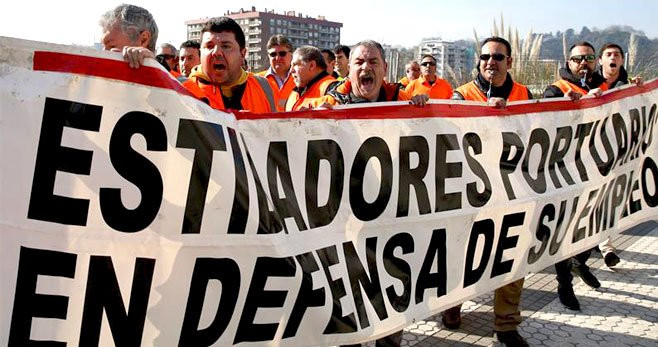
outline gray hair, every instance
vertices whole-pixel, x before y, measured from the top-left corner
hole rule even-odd
[[[386,61],[384,50],[381,44],[373,40],[365,40],[360,42],[355,45],[353,50],[350,53],[350,58],[349,56],[350,61],[351,61],[353,54],[356,49],[361,46],[371,48],[377,49],[380,53],[383,62],[385,63]]]
[[[300,56],[302,60],[306,62],[315,61],[318,67],[322,68],[323,70],[327,70],[327,66],[321,51],[317,48],[313,46],[303,46],[296,49],[294,53]]]
[[[169,43],[163,43],[159,45],[160,49],[169,48],[173,53],[173,55],[177,56],[178,52],[178,51],[176,48],[176,47]]]
[[[126,4],[121,4],[112,10],[108,11],[102,15],[99,23],[104,30],[110,30],[111,27],[118,24],[122,32],[127,35],[131,40],[136,41],[142,32],[147,31],[151,33],[150,41],[148,43],[148,49],[155,52],[156,43],[158,35],[158,28],[154,19],[150,12],[142,7]]]

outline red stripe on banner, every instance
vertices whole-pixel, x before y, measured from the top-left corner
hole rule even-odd
[[[409,105],[380,106],[370,105],[366,108],[353,108],[321,111],[323,110],[261,114],[256,114],[248,112],[236,112],[236,119],[275,119],[298,118],[331,119],[400,119],[417,118],[444,117],[472,117],[505,116],[533,113],[585,109],[599,106],[606,103],[650,91],[658,87],[658,78],[639,87],[630,87],[612,91],[598,98],[587,98],[577,101],[564,100],[540,103],[538,98],[535,102],[516,105],[511,105],[504,109],[496,109],[486,106],[465,105],[456,103],[446,104],[431,104],[421,108]],[[73,73],[124,81],[149,86],[174,90],[185,95],[192,96],[185,88],[168,74],[160,69],[144,66],[136,70],[131,68],[127,63],[122,61],[56,52],[40,51],[35,51],[33,69],[37,71],[47,71]]]
[[[448,104],[429,104],[422,108],[410,105],[377,106],[373,104],[366,108],[358,108],[338,109],[330,111],[318,110],[280,113],[258,114],[247,112],[236,113],[236,119],[275,119],[298,118],[329,119],[403,119],[416,118],[447,117],[471,117],[508,116],[532,113],[586,109],[596,107],[614,101],[647,92],[658,88],[658,78],[639,87],[633,86],[616,90],[605,94],[598,98],[587,98],[576,101],[561,99],[535,99],[530,103],[511,105],[504,109],[495,109],[488,106],[466,105],[454,103]]]
[[[33,70],[38,71],[64,72],[105,78],[124,81],[149,86],[174,90],[182,94],[191,95],[184,87],[169,74],[159,69],[142,65],[139,69],[130,68],[128,63],[122,61],[56,52],[42,51],[35,51],[34,55]]]

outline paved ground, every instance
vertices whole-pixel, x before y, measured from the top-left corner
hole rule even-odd
[[[555,275],[552,267],[527,277],[521,302],[523,321],[518,329],[531,346],[658,346],[658,223],[650,222],[625,231],[613,239],[619,250],[618,254],[622,260],[612,271],[606,267],[599,253],[593,252],[588,264],[602,284],[601,288],[595,290],[582,283],[578,277],[574,277],[574,290],[581,304],[582,311],[569,311],[557,299]],[[492,293],[464,303],[462,310],[462,327],[455,332],[444,328],[439,315],[405,328],[402,346],[438,346],[495,345],[492,336],[493,330]]]

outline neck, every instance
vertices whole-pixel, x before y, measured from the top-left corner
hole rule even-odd
[[[277,72],[275,69],[275,74],[284,82],[288,75],[288,71],[284,70],[280,72]]]
[[[423,77],[427,80],[425,81],[434,82],[436,80],[437,76],[435,75],[427,75]]]
[[[499,87],[503,86],[506,80],[507,75],[499,74],[501,75],[497,75],[492,79],[491,83],[493,86],[494,87]]]
[[[619,75],[619,71],[618,70],[616,74],[613,74],[610,72],[603,71],[603,75],[606,80],[606,83],[611,84],[618,79]]]

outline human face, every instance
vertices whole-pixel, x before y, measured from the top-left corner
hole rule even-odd
[[[188,77],[193,67],[200,64],[200,53],[198,49],[191,47],[185,47],[180,49],[179,56],[179,67],[180,71],[184,76]]]
[[[356,96],[375,102],[379,95],[383,80],[386,73],[387,66],[378,49],[374,47],[364,46],[358,46],[353,53],[349,65],[349,76],[352,86],[352,90]]]
[[[624,58],[619,49],[615,47],[611,47],[605,49],[602,53],[599,59],[599,63],[603,69],[604,75],[609,76],[618,76],[620,67],[624,65]]]
[[[336,72],[342,77],[346,77],[350,69],[348,61],[348,59],[343,52],[338,52],[340,53],[336,54],[336,59],[335,64]]]
[[[114,23],[108,30],[104,29],[102,34],[101,41],[105,50],[121,51],[125,47],[133,47],[140,46],[138,40],[131,40],[129,36],[121,30],[120,25]]]
[[[507,76],[507,72],[510,67],[513,59],[510,57],[506,47],[503,43],[495,42],[488,42],[481,48],[481,56],[479,62],[479,72],[484,78],[498,88],[503,85]],[[488,57],[488,59],[481,59]],[[502,60],[496,60],[502,58]]]
[[[159,47],[158,50],[157,55],[162,55],[163,57],[170,69],[174,70],[176,66],[177,61],[175,52],[170,48],[172,47]]]
[[[292,68],[291,73],[294,80],[295,84],[298,88],[302,88],[306,87],[309,82],[319,74],[316,70],[316,66],[317,66],[315,61],[304,61],[301,55],[295,53],[292,58]]]
[[[202,36],[201,49],[201,64],[203,72],[209,77],[214,84],[221,85],[228,85],[234,83],[240,78],[246,49],[240,49],[239,45],[236,40],[234,33],[225,31],[220,33],[208,32],[204,32]]]
[[[590,47],[586,46],[577,46],[572,49],[570,53],[570,57],[568,61],[568,65],[570,70],[572,74],[576,76],[581,77],[591,78],[593,72],[595,67],[596,59],[592,59],[588,62],[586,59],[582,59],[579,63],[573,60],[574,57],[591,56],[595,54],[594,50]]]
[[[434,77],[436,74],[436,61],[430,57],[426,57],[421,60],[420,66],[421,65],[420,71],[424,77]]]
[[[323,56],[325,60],[327,67],[326,71],[328,74],[332,74],[335,68],[336,62],[335,60],[330,60],[330,58],[328,54],[326,53],[322,53]]]
[[[270,64],[275,73],[281,75],[287,75],[290,70],[292,58],[292,52],[285,46],[281,45],[277,45],[269,49],[268,48],[268,53]]]
[[[407,64],[406,67],[406,76],[409,81],[412,81],[416,79],[420,76],[420,65],[417,63],[413,63],[411,64]]]

